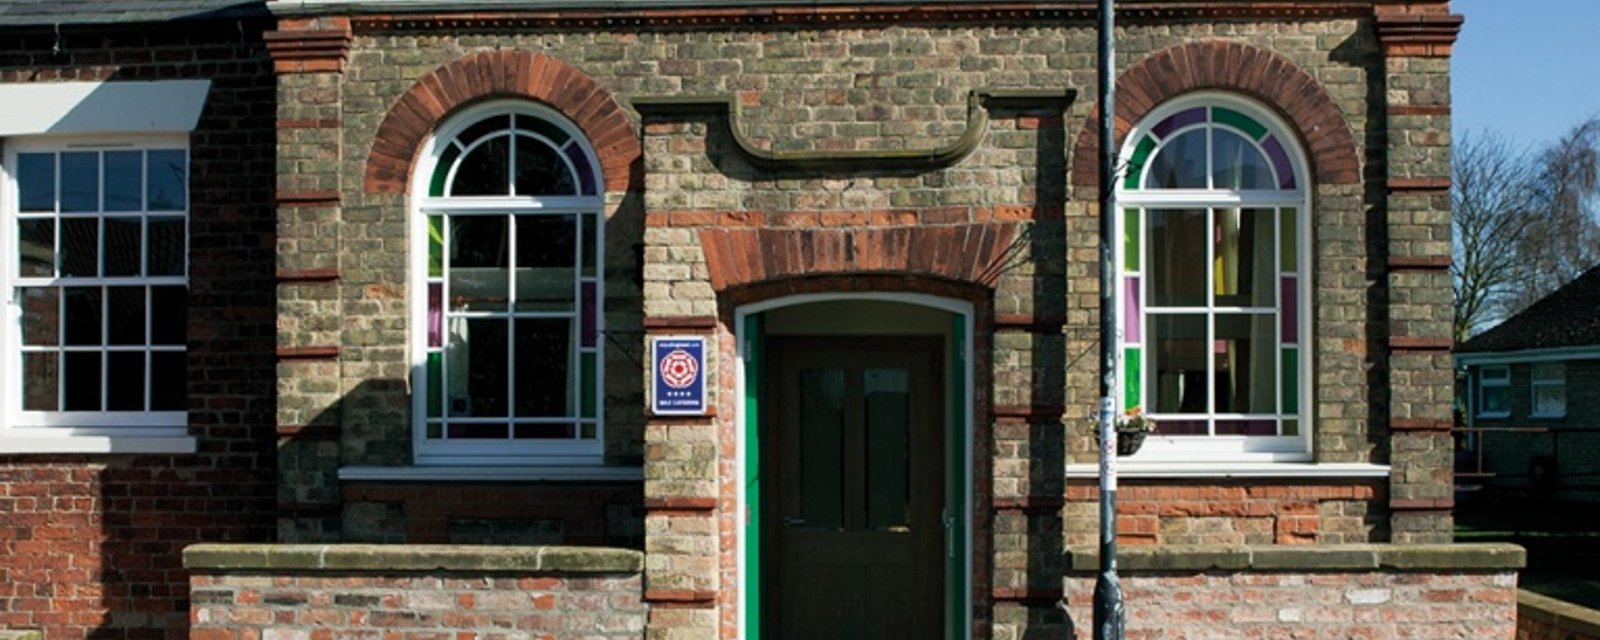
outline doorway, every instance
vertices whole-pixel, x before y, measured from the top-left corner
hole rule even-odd
[[[765,621],[768,638],[935,638],[942,635],[944,520],[941,344],[937,338],[824,337],[771,339],[767,393],[774,403],[763,444],[771,473],[764,487],[764,564],[769,570]]]
[[[859,294],[835,296],[800,296],[739,309],[741,369],[740,503],[748,516],[739,539],[742,638],[965,638],[969,624],[970,543],[967,522],[970,502],[970,355],[966,342],[972,314],[967,304],[917,295]]]

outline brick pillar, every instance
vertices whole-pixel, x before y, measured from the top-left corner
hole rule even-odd
[[[336,473],[340,462],[339,448],[340,348],[343,322],[340,295],[340,227],[341,89],[343,65],[351,37],[347,18],[280,20],[279,29],[265,35],[278,79],[277,106],[277,355],[277,420],[279,477],[278,518],[279,539],[288,543],[338,540],[339,492]]]
[[[1450,434],[1453,385],[1451,362],[1450,206],[1451,144],[1449,75],[1451,49],[1463,18],[1449,13],[1448,1],[1409,3],[1387,0],[1375,6],[1375,27],[1385,59],[1388,145],[1386,152],[1387,276],[1389,347],[1390,500],[1392,540],[1404,543],[1449,542],[1452,538],[1453,478],[1453,446]]]

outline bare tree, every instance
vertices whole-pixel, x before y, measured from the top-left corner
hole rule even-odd
[[[1522,238],[1517,253],[1526,271],[1506,301],[1507,312],[1515,313],[1569,282],[1600,261],[1600,222],[1596,218],[1594,204],[1600,185],[1600,118],[1592,118],[1574,127],[1564,136],[1544,149],[1536,159],[1541,173],[1536,190],[1539,219]]]
[[[1513,146],[1496,134],[1465,134],[1454,148],[1451,191],[1454,254],[1451,268],[1455,311],[1454,337],[1459,344],[1499,316],[1505,300],[1513,294],[1512,285],[1526,277],[1517,255],[1523,248],[1537,215],[1539,171],[1529,150]]]
[[[1594,207],[1600,194],[1600,116],[1578,124],[1559,140],[1535,152],[1515,146],[1494,134],[1464,134],[1454,151],[1452,191],[1453,257],[1452,274],[1455,299],[1454,337],[1459,343],[1492,324],[1515,314],[1600,263],[1600,223]]]

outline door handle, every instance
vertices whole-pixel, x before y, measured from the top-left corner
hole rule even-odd
[[[798,527],[805,526],[806,523],[804,518],[797,516],[787,515],[782,518],[783,525],[787,527]]]

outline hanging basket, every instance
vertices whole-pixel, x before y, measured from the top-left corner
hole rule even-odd
[[[1134,455],[1140,450],[1149,432],[1138,430],[1130,430],[1118,429],[1117,434],[1117,456],[1122,457]],[[1092,432],[1098,451],[1100,444],[1099,433],[1097,429]]]

